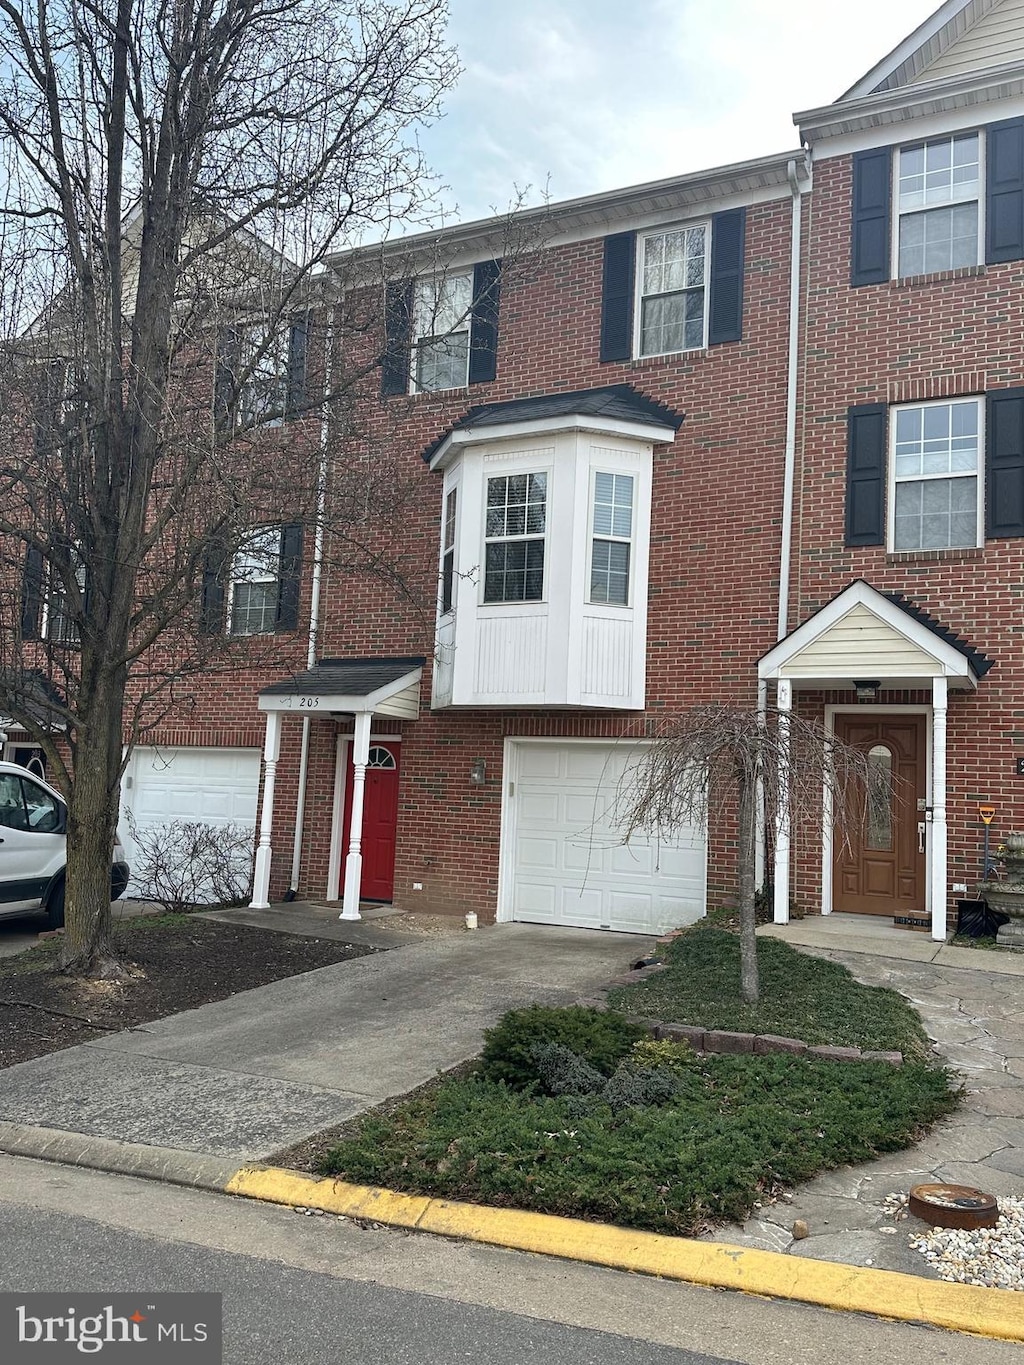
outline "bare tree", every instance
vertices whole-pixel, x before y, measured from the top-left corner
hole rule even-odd
[[[716,705],[696,706],[663,723],[635,767],[628,771],[619,805],[626,838],[636,831],[668,833],[688,823],[707,828],[709,821],[735,808],[738,834],[737,871],[741,958],[741,994],[746,1003],[757,1003],[759,992],[756,941],[755,870],[759,807],[770,829],[783,819],[788,827],[821,828],[824,790],[831,790],[838,832],[842,839],[863,822],[870,802],[888,794],[888,778],[869,765],[866,754],[798,715],[769,708],[766,712]]]
[[[401,519],[401,496],[366,444],[357,463],[331,465],[325,432],[342,429],[377,365],[379,320],[371,307],[337,307],[347,282],[323,267],[331,254],[395,223],[424,221],[431,190],[411,131],[434,116],[457,65],[444,40],[445,0],[110,0],[0,0],[0,156],[8,193],[0,217],[0,270],[3,274],[0,422],[8,453],[0,469],[0,560],[8,590],[0,616],[0,712],[17,720],[43,749],[69,805],[66,924],[61,962],[66,971],[117,973],[110,945],[110,855],[117,818],[124,746],[179,702],[188,673],[209,667],[225,644],[197,623],[196,602],[213,554],[223,566],[260,520],[311,525],[322,512],[329,480],[338,506],[350,500],[365,524],[385,486],[392,517]],[[284,341],[294,342],[298,324],[304,363],[315,380],[297,401],[289,391]],[[289,416],[325,417],[333,429],[312,420],[282,445],[266,440],[266,428]],[[259,641],[248,640],[245,658],[258,663]],[[352,545],[381,550],[356,533]]]

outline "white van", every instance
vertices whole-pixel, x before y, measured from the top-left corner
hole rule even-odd
[[[0,761],[0,918],[40,910],[46,913],[51,928],[60,928],[64,924],[67,808],[61,796],[40,778],[14,763]],[[119,838],[115,842],[111,875],[111,898],[116,899],[124,893],[130,875]]]

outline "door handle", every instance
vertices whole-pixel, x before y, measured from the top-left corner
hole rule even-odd
[[[918,853],[923,855],[925,851],[925,843],[926,823],[922,821],[917,823],[918,845]]]

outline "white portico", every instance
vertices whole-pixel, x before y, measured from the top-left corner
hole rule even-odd
[[[834,733],[861,747],[897,779],[892,809],[882,814],[850,857],[834,848],[831,792],[823,792],[822,914],[838,909],[871,914],[896,913],[915,904],[930,915],[932,939],[943,941],[947,932],[947,711],[950,691],[972,692],[992,662],[934,619],[897,594],[885,594],[858,579],[767,653],[758,664],[761,696],[774,683],[780,732],[785,735],[795,691],[849,691],[849,700],[825,706],[824,724]],[[791,834],[785,800],[780,800],[775,832],[774,871],[774,922],[788,923],[791,888]],[[878,700],[882,692],[930,692],[930,703],[890,705]],[[920,745],[914,739],[915,725],[921,734]]]
[[[276,777],[280,754],[282,726],[286,715],[331,721],[353,716],[351,800],[349,827],[342,833],[347,845],[341,919],[358,920],[362,874],[363,797],[370,752],[371,727],[375,716],[412,721],[418,717],[423,657],[324,659],[313,668],[261,690],[258,708],[266,714],[262,797],[251,909],[269,909],[269,899]]]

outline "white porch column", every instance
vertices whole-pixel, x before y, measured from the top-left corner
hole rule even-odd
[[[792,683],[787,679],[780,679],[777,684],[777,719],[780,747],[778,777],[778,802],[776,814],[774,867],[774,923],[783,924],[789,923],[790,889],[790,750],[790,731],[789,714],[792,708]]]
[[[931,901],[931,938],[937,941],[945,941],[947,930],[947,835],[946,812],[947,762],[947,704],[948,686],[945,676],[933,677],[932,747],[932,769],[931,818],[928,877]]]
[[[357,712],[355,716],[355,724],[353,744],[353,779],[349,841],[344,883],[343,908],[339,918],[343,920],[357,920],[361,918],[359,910],[362,866],[361,843],[366,766],[368,761],[372,712]]]
[[[277,711],[268,711],[267,716],[264,749],[264,770],[259,840],[256,854],[251,909],[269,909],[269,891],[272,851],[271,846],[273,822],[276,773],[279,758],[282,715]]]
[[[759,770],[755,787],[755,887],[760,890],[764,887],[766,851],[765,844],[765,797],[763,776],[760,769],[763,758],[759,762]],[[761,680],[758,684],[757,701],[758,723],[762,733],[767,727],[767,681]]]

